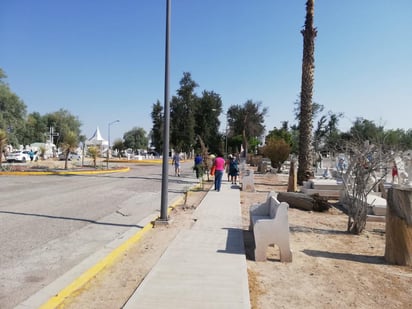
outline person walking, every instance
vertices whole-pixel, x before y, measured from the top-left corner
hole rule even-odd
[[[202,168],[203,163],[203,159],[201,155],[199,154],[198,153],[195,157],[194,162],[194,169],[196,174],[196,178],[198,179],[203,176],[203,166]]]
[[[226,164],[225,167],[225,172],[227,175],[227,180],[229,183],[230,179],[230,172],[229,168],[230,164],[230,159],[231,161],[232,156],[233,155],[229,154],[227,159],[225,163]]]
[[[239,174],[238,162],[236,158],[232,156],[230,157],[229,168],[229,172],[231,179],[232,184],[236,184],[237,182],[237,177]]]
[[[221,188],[221,184],[223,175],[225,170],[225,161],[221,153],[218,153],[215,159],[214,160],[213,166],[215,167],[215,174],[214,185],[214,189],[219,192]]]
[[[175,152],[172,158],[172,165],[174,165],[175,172],[175,176],[179,176],[180,178],[180,156],[178,152]]]
[[[29,152],[28,152],[30,159],[30,161],[33,161],[34,157],[34,153],[32,149],[31,148]]]

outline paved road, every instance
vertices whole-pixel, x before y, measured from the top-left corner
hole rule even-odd
[[[58,278],[82,261],[114,240],[122,237],[124,233],[140,229],[139,222],[160,212],[161,188],[161,165],[133,165],[130,172],[98,175],[52,176],[0,176],[0,308],[12,308]],[[185,162],[183,166],[182,177],[175,177],[170,167],[169,188],[169,205],[196,182],[191,166],[191,162]]]

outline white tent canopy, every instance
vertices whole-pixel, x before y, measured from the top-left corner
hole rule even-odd
[[[93,136],[86,141],[86,145],[89,146],[89,145],[100,146],[100,147],[105,146],[107,147],[108,145],[108,141],[103,138],[100,132],[99,127],[97,127],[95,132],[94,132]]]

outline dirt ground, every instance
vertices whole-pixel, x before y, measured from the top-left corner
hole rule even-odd
[[[368,222],[364,233],[358,236],[346,233],[347,216],[335,207],[324,213],[310,212],[289,208],[290,237],[293,259],[292,263],[280,263],[278,247],[269,247],[266,262],[255,262],[253,258],[254,242],[252,233],[248,231],[249,221],[248,209],[253,203],[263,202],[270,191],[286,191],[287,175],[266,174],[254,174],[256,192],[241,192],[241,202],[250,294],[252,308],[412,308],[412,268],[389,265],[384,261],[385,239],[385,223]],[[191,191],[185,204],[183,202],[172,211],[173,222],[167,226],[158,226],[146,233],[143,239],[122,256],[117,262],[100,273],[76,295],[63,304],[65,308],[121,308],[156,262],[180,230],[193,224],[193,212],[206,194],[208,183],[204,190]]]

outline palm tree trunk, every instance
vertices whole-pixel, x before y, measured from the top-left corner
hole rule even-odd
[[[301,31],[304,38],[302,70],[301,93],[300,103],[299,148],[298,184],[302,184],[304,180],[307,180],[308,176],[312,175],[312,133],[312,102],[314,78],[314,43],[317,31],[313,26],[314,12],[314,0],[308,0],[306,3],[306,12],[305,29]]]
[[[240,155],[242,156],[246,159],[247,158],[248,148],[248,144],[247,140],[246,131],[247,130],[243,129],[242,134],[243,153]]]

